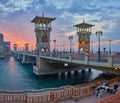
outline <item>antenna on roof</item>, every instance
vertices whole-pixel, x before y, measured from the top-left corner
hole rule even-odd
[[[83,22],[84,24],[84,20],[83,18]]]
[[[44,17],[44,13],[42,11],[42,17]]]

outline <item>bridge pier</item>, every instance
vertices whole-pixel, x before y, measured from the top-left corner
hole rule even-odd
[[[85,70],[80,71],[82,72],[83,75],[85,72]]]
[[[65,73],[63,73],[65,72],[61,73],[61,77],[65,77]]]
[[[78,75],[78,71],[74,71],[74,75]]]
[[[22,60],[23,56],[23,55],[18,53],[17,55],[17,59],[20,60]]]
[[[16,51],[11,53],[13,54],[12,55],[16,58],[17,58],[17,54]]]
[[[90,69],[89,67],[88,72],[91,72],[91,68]]]
[[[47,60],[43,59],[40,59],[40,62],[35,65],[37,66],[33,66],[34,73],[37,75],[44,75],[51,74],[55,74],[57,72],[54,72],[54,69]]]
[[[24,55],[23,53],[23,57],[21,62],[23,63],[21,64],[33,64],[31,63],[35,64],[36,62],[36,57],[31,57],[27,55]]]
[[[70,71],[66,73],[68,74],[66,75],[71,76],[71,71]]]

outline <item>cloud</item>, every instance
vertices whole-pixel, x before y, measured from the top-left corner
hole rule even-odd
[[[0,9],[1,7],[0,11],[2,11],[2,15],[5,16],[9,14],[10,13],[17,12],[15,11],[25,10],[26,11],[28,7],[30,7],[33,1],[34,0],[8,0],[8,1],[3,3],[3,1],[0,1]]]
[[[74,35],[76,35],[76,31],[72,31],[72,32],[65,33],[65,35],[69,36]]]
[[[115,0],[117,1],[111,0],[62,0],[0,0],[0,31],[4,33],[11,34],[13,35],[10,35],[14,38],[15,37],[22,39],[23,41],[30,42],[34,41],[35,43],[35,39],[31,40],[35,35],[34,28],[34,24],[29,23],[36,15],[41,16],[42,12],[44,12],[44,15],[48,17],[54,17],[57,19],[56,20],[52,22],[52,26],[51,39],[57,39],[57,40],[60,44],[62,41],[66,41],[69,46],[69,42],[68,37],[66,34],[76,34],[76,29],[73,25],[84,22],[83,21],[83,20],[87,23],[89,23],[95,25],[92,29],[92,31],[93,35],[96,31],[102,30],[104,34],[101,39],[101,41],[107,41],[107,39],[116,40],[120,38],[119,33],[120,35],[120,28],[119,30],[120,24],[120,18],[119,20],[120,14],[120,8],[119,3],[120,5],[120,0]],[[92,35],[91,36],[91,40],[96,41],[97,41],[97,37]],[[74,41],[77,42],[77,35],[74,35]],[[13,39],[12,40],[14,43]]]
[[[74,0],[66,0],[68,1],[62,0],[46,0],[46,2],[48,6],[52,5],[56,7],[56,9],[64,9],[71,8],[73,5]]]

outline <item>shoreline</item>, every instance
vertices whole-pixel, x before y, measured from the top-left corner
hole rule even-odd
[[[61,87],[67,86],[71,86],[75,88],[79,88],[82,87],[87,86],[92,83],[93,83],[104,80],[108,80],[113,78],[117,76],[115,74],[113,77],[113,74],[108,74],[102,73],[98,75],[99,76],[90,81],[86,81],[86,83],[75,84],[71,85],[65,85],[57,87],[46,88],[38,89],[34,89],[26,90],[28,89],[24,90],[0,90],[0,94],[3,93],[22,93],[29,92],[40,91],[38,92],[43,91],[52,90],[57,89],[61,89]]]
[[[87,86],[91,83],[93,83],[104,80],[108,80],[113,78],[117,76],[116,75],[108,73],[107,74],[103,73],[102,73],[97,77],[92,80],[92,81],[85,83],[80,84],[70,85],[76,88],[78,88],[82,87]]]

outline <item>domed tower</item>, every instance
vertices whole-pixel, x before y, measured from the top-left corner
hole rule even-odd
[[[88,24],[83,21],[83,23],[77,24],[73,26],[77,27],[78,43],[78,53],[80,53],[82,51],[88,53],[90,53],[90,39],[91,31],[91,27],[95,25]]]

